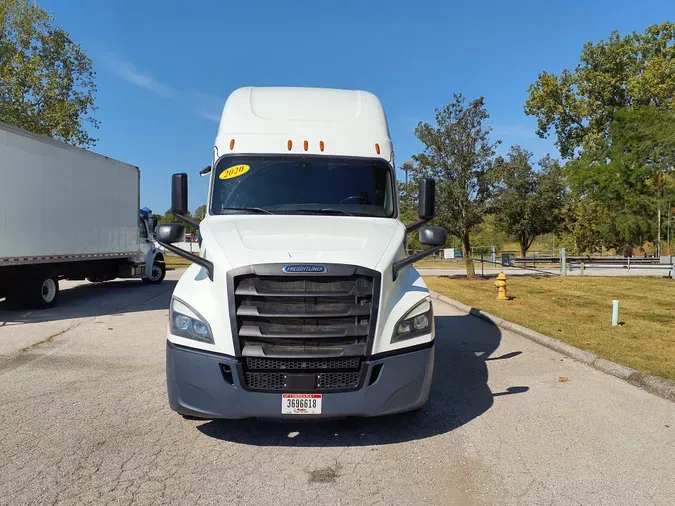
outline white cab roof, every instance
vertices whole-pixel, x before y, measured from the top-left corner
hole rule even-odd
[[[393,164],[393,148],[384,111],[379,99],[370,92],[321,88],[285,87],[246,87],[235,90],[228,98],[224,106],[215,145],[215,158],[230,153],[278,153],[340,155],[383,158]]]

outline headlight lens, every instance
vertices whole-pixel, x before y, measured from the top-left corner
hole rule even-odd
[[[415,316],[413,319],[413,326],[415,330],[422,330],[426,329],[429,325],[429,321],[428,316],[427,314],[420,314],[422,315]]]
[[[427,297],[411,309],[397,324],[391,340],[392,343],[398,342],[433,332],[433,313],[431,299]]]
[[[189,332],[190,330],[191,321],[189,317],[179,313],[174,313],[174,319],[173,317],[174,325],[174,329],[183,332]]]
[[[196,311],[180,299],[172,298],[170,314],[170,319],[171,333],[178,336],[199,341],[213,344],[213,339],[211,330],[205,319]]]

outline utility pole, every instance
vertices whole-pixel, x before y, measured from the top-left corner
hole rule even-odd
[[[671,255],[672,254],[670,244],[670,233],[671,217],[671,213],[672,205],[670,202],[668,205],[668,213],[667,234],[667,255]]]
[[[658,227],[657,240],[657,257],[660,258],[661,249],[660,251],[661,244],[661,212],[660,205],[659,203],[658,212],[658,222],[657,229]]]

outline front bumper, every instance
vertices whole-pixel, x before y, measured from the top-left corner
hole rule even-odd
[[[236,373],[232,376],[233,385],[224,378],[221,366],[228,365],[236,372],[237,359],[229,356],[178,346],[167,341],[166,352],[166,369],[168,398],[171,409],[181,414],[207,418],[298,418],[298,415],[281,415],[282,393],[255,392],[244,390]],[[418,409],[427,402],[433,373],[435,350],[433,342],[425,348],[380,358],[375,357],[367,362],[368,371],[366,377],[370,378],[374,367],[381,364],[381,368],[376,380],[371,384],[366,383],[360,390],[345,392],[323,393],[322,414],[316,417],[376,416]],[[300,418],[309,418],[303,414]]]

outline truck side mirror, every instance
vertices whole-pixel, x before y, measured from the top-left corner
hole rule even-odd
[[[184,241],[185,237],[185,227],[180,224],[175,223],[173,224],[166,224],[160,225],[157,229],[157,241],[161,243],[170,243],[168,244]]]
[[[419,240],[420,244],[433,247],[437,246],[441,246],[445,245],[447,238],[447,233],[445,229],[441,227],[428,226],[426,227],[422,227],[419,231]]]
[[[430,178],[425,178],[420,182],[419,197],[419,221],[407,226],[406,233],[419,229],[419,239],[420,243],[427,246],[431,246],[430,248],[413,254],[395,262],[392,269],[393,280],[396,281],[398,273],[401,269],[418,261],[425,257],[438,251],[445,245],[447,237],[446,230],[441,227],[424,226],[434,218],[435,214],[435,180]]]
[[[435,180],[430,178],[425,178],[420,181],[419,196],[418,202],[419,206],[418,214],[420,219],[432,219],[435,215]]]
[[[186,173],[180,173],[176,174],[173,174],[172,178],[171,197],[171,212],[183,216],[187,214],[188,208],[188,177]]]

